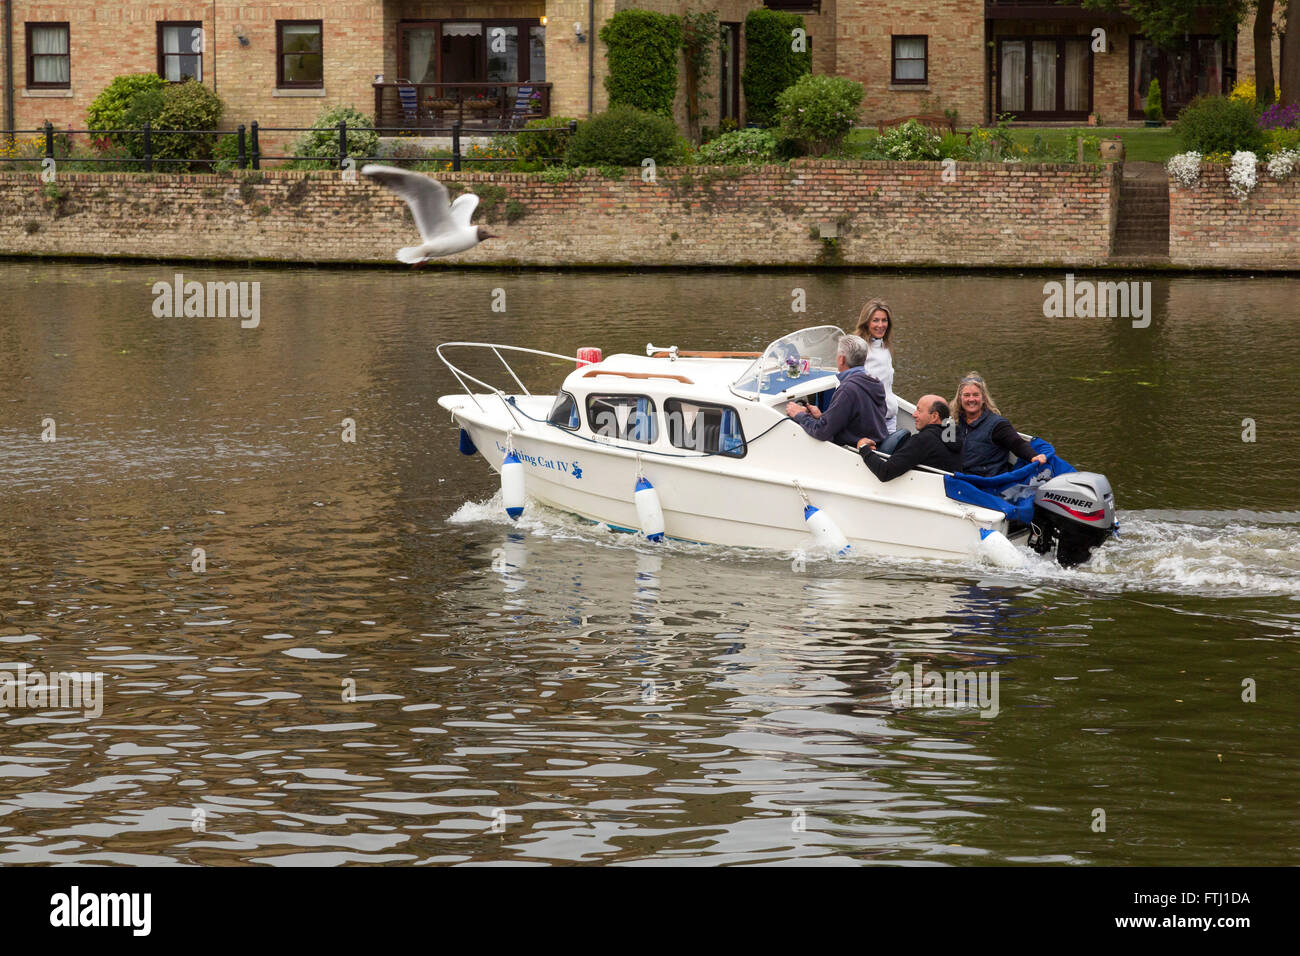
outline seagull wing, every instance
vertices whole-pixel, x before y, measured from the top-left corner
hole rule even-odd
[[[450,211],[451,216],[456,225],[460,227],[470,227],[472,215],[479,202],[479,197],[471,192],[466,192],[457,197],[451,204]]]
[[[369,164],[362,167],[362,174],[374,180],[399,195],[408,204],[419,232],[424,241],[429,241],[452,225],[451,208],[448,201],[448,191],[442,183],[428,176],[399,168]]]

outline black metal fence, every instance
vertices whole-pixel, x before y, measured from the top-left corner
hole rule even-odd
[[[211,167],[224,162],[237,168],[260,170],[263,162],[331,162],[339,169],[347,168],[347,162],[381,162],[390,164],[449,163],[452,170],[459,171],[466,161],[477,163],[513,163],[525,158],[517,152],[498,156],[475,154],[472,147],[468,157],[463,148],[464,129],[459,120],[446,127],[421,129],[421,136],[450,136],[450,155],[376,156],[349,156],[349,137],[361,132],[410,138],[410,130],[403,127],[382,128],[349,126],[341,121],[334,127],[262,127],[256,120],[247,126],[240,124],[233,130],[185,130],[153,128],[147,121],[141,128],[114,130],[57,129],[47,121],[42,128],[25,130],[0,130],[0,148],[17,142],[19,135],[43,136],[43,148],[40,156],[0,155],[0,164],[30,164],[48,159],[76,164],[105,165],[143,165],[145,173],[174,164]],[[333,156],[264,153],[259,140],[262,133],[321,133],[337,130],[337,148]],[[197,158],[158,155],[159,137],[198,136],[212,137],[215,144],[223,137],[234,137],[233,156]],[[139,154],[110,156],[71,156],[71,138],[77,134],[99,139],[112,135],[127,135],[140,144]],[[576,131],[577,121],[570,121],[566,126],[538,129],[497,128],[493,129],[473,128],[473,136],[502,135],[516,138],[534,136],[569,136]],[[542,155],[535,151],[529,158],[545,161],[559,161],[560,155]],[[66,138],[66,149],[57,148],[56,144]]]

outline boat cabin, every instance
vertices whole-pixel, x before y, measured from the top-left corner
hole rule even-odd
[[[647,355],[614,354],[595,364],[584,364],[568,375],[550,410],[548,421],[562,428],[610,442],[741,458],[747,453],[746,438],[771,427],[788,401],[821,395],[836,388],[836,348],[843,331],[831,325],[797,331],[776,340],[762,352],[693,352],[647,346]]]

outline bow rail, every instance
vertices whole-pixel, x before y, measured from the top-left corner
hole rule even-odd
[[[518,421],[504,391],[456,366],[442,351],[451,348],[472,348],[489,350],[495,355],[524,394],[531,397],[531,393],[502,354],[502,350],[552,358],[575,362],[577,367],[596,363],[579,357],[523,347],[471,341],[455,341],[439,344],[435,350],[437,356],[456,379],[466,393],[480,410],[486,411],[466,382],[473,383],[482,387],[502,401],[507,411]]]

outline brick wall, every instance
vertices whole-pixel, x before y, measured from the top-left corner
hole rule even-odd
[[[492,209],[485,200],[475,217],[503,235],[451,260],[457,264],[642,266],[802,265],[1096,265],[1107,258],[1113,221],[1114,167],[962,164],[953,183],[943,183],[940,163],[797,162],[788,168],[670,168],[652,185],[633,177],[613,182],[594,173],[584,180],[552,184],[528,174],[446,173],[439,178],[498,192]],[[258,182],[200,175],[61,174],[57,185],[64,198],[51,198],[33,173],[0,173],[0,254],[140,256],[144,257],[325,262],[390,262],[397,247],[415,242],[416,232],[401,201],[367,180],[345,182],[335,173],[269,172]],[[812,229],[822,223],[836,223],[841,238],[833,241],[813,237]]]
[[[1240,201],[1229,191],[1226,166],[1203,163],[1200,185],[1185,189],[1170,181],[1170,259],[1173,264],[1183,266],[1260,270],[1300,270],[1300,175],[1279,184],[1270,178],[1264,165],[1258,168],[1258,184],[1245,201]]]

